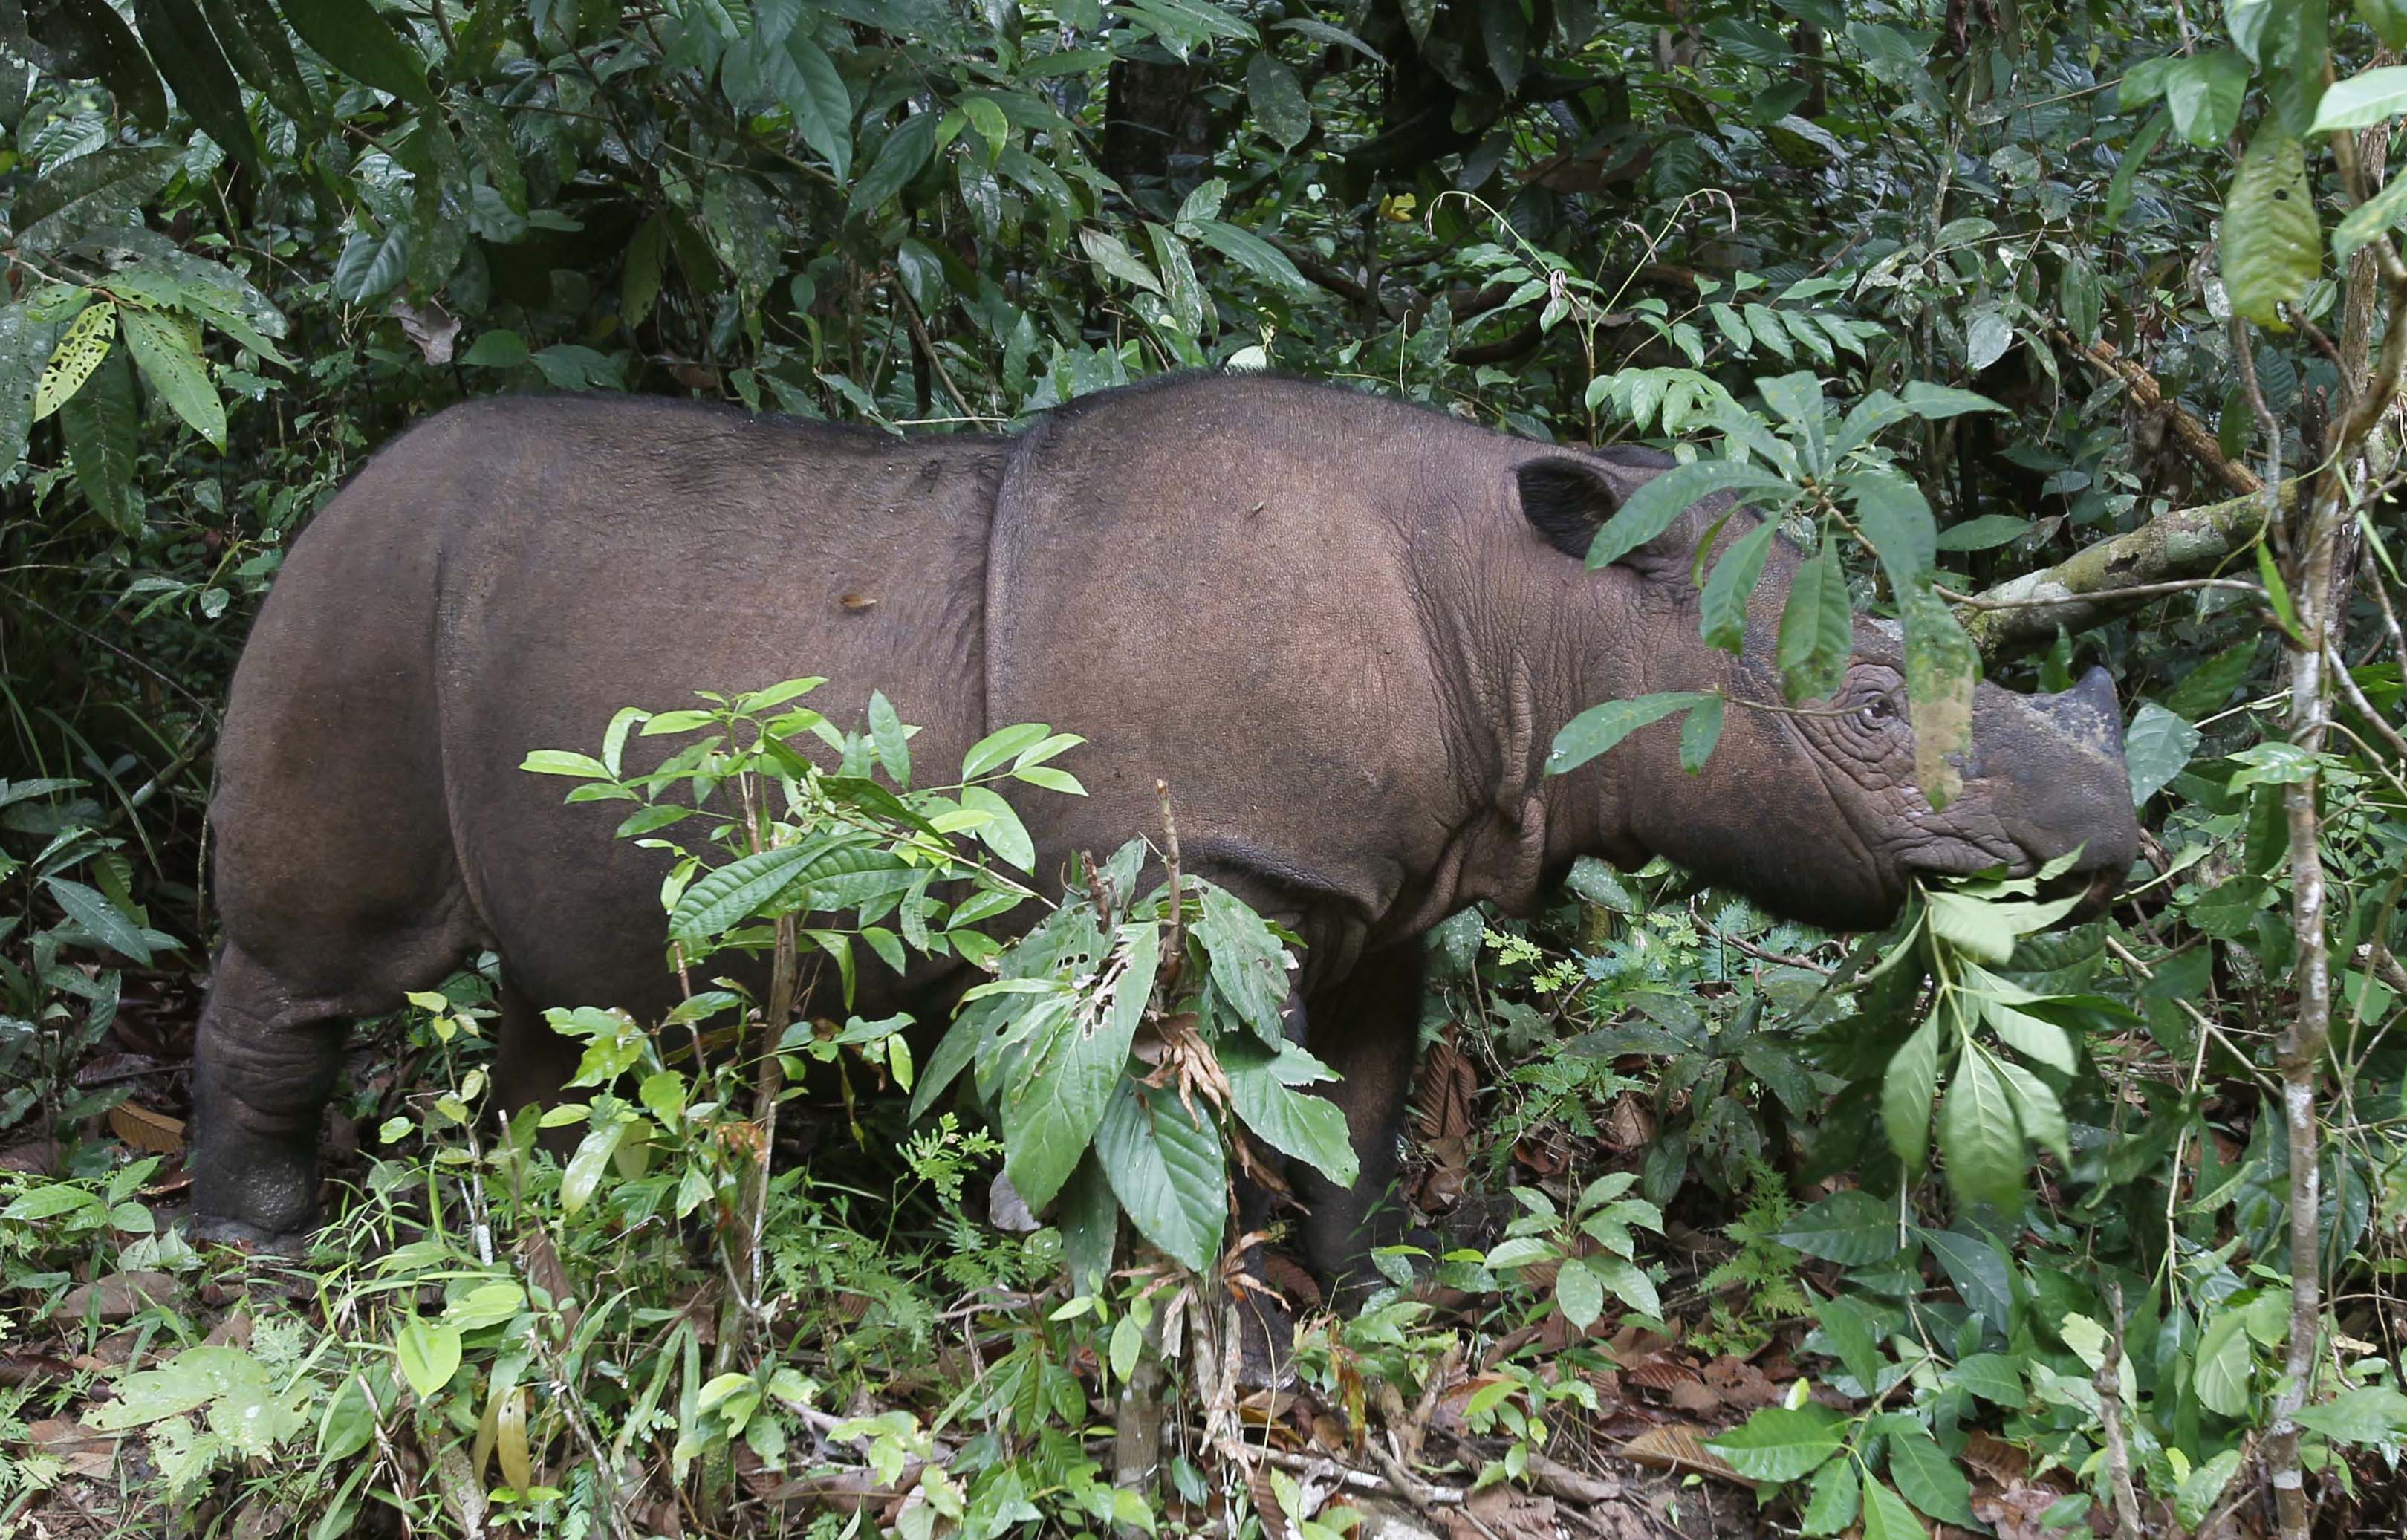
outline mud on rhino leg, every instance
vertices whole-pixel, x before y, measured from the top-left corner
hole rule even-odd
[[[197,1028],[192,1085],[194,1109],[192,1225],[196,1237],[295,1250],[317,1219],[318,1157],[324,1109],[334,1089],[351,1010],[344,1003],[302,994],[230,942],[220,955]]]
[[[1363,954],[1346,978],[1315,993],[1309,1004],[1308,1048],[1344,1077],[1329,1093],[1345,1112],[1360,1173],[1351,1188],[1337,1187],[1303,1162],[1293,1162],[1293,1186],[1310,1213],[1303,1227],[1305,1250],[1314,1270],[1332,1284],[1333,1300],[1360,1293],[1383,1281],[1369,1258],[1372,1249],[1404,1239],[1406,1215],[1401,1195],[1394,1191],[1400,1166],[1398,1144],[1417,1054],[1424,958],[1418,938],[1392,948]]]

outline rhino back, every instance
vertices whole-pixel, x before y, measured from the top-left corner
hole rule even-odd
[[[982,577],[999,445],[973,438],[911,441],[665,402],[535,397],[480,403],[444,413],[377,457],[303,541],[251,647],[278,660],[258,708],[245,733],[288,746],[246,783],[242,800],[325,796],[328,773],[409,790],[409,828],[349,842],[347,856],[382,840],[393,863],[431,868],[447,856],[458,906],[531,994],[546,1004],[642,1004],[663,989],[658,891],[662,859],[611,836],[623,805],[562,805],[567,783],[519,768],[534,749],[594,749],[617,708],[681,706],[695,689],[745,690],[808,673],[832,680],[814,701],[838,721],[857,721],[875,688],[924,730],[913,744],[921,763],[947,772],[984,728]],[[380,689],[407,706],[334,735],[302,703],[331,689],[360,700]],[[633,740],[628,767],[655,763],[677,740]],[[355,662],[339,662],[347,636],[367,642]]]
[[[1436,525],[1470,527],[1493,515],[1491,487],[1510,487],[1509,441],[1432,413],[1330,387],[1276,379],[1193,378],[1156,388],[1121,392],[1056,414],[1020,440],[1000,492],[989,576],[988,692],[996,720],[1044,719],[1098,740],[1071,762],[1093,794],[1082,804],[1043,809],[1038,843],[1048,859],[1082,847],[1100,849],[1159,823],[1155,779],[1169,783],[1184,843],[1257,902],[1297,915],[1294,900],[1351,918],[1315,949],[1349,952],[1439,861],[1461,790],[1449,761],[1448,685],[1430,645],[1423,562]]]

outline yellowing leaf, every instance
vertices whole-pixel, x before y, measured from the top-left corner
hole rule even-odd
[[[79,390],[108,353],[114,336],[115,305],[98,301],[81,311],[62,336],[39,379],[35,392],[33,421],[39,421],[52,414]]]

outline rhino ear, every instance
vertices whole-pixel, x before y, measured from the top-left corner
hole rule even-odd
[[[1597,531],[1620,506],[1623,493],[1597,466],[1570,457],[1552,456],[1526,461],[1516,472],[1522,512],[1536,532],[1552,546],[1573,557],[1585,559]]]

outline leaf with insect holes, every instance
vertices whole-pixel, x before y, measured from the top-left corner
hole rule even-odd
[[[2281,307],[2299,303],[2319,273],[2321,237],[2302,144],[2270,121],[2260,124],[2233,178],[2225,204],[2220,251],[2222,277],[2234,312],[2270,330],[2287,330]]]
[[[1096,1003],[1090,993],[1073,1008],[1048,1011],[1049,1020],[1022,1045],[1014,1080],[1001,1097],[1001,1112],[1006,1153],[1004,1174],[1033,1211],[1049,1204],[1081,1161],[1126,1068],[1135,1031],[1151,994],[1160,959],[1160,931],[1149,921],[1120,928],[1116,972],[1104,974],[1113,991],[1105,1002]]]
[[[108,353],[116,333],[116,306],[102,300],[87,306],[66,328],[41,374],[34,394],[32,421],[47,419],[78,392]]]

